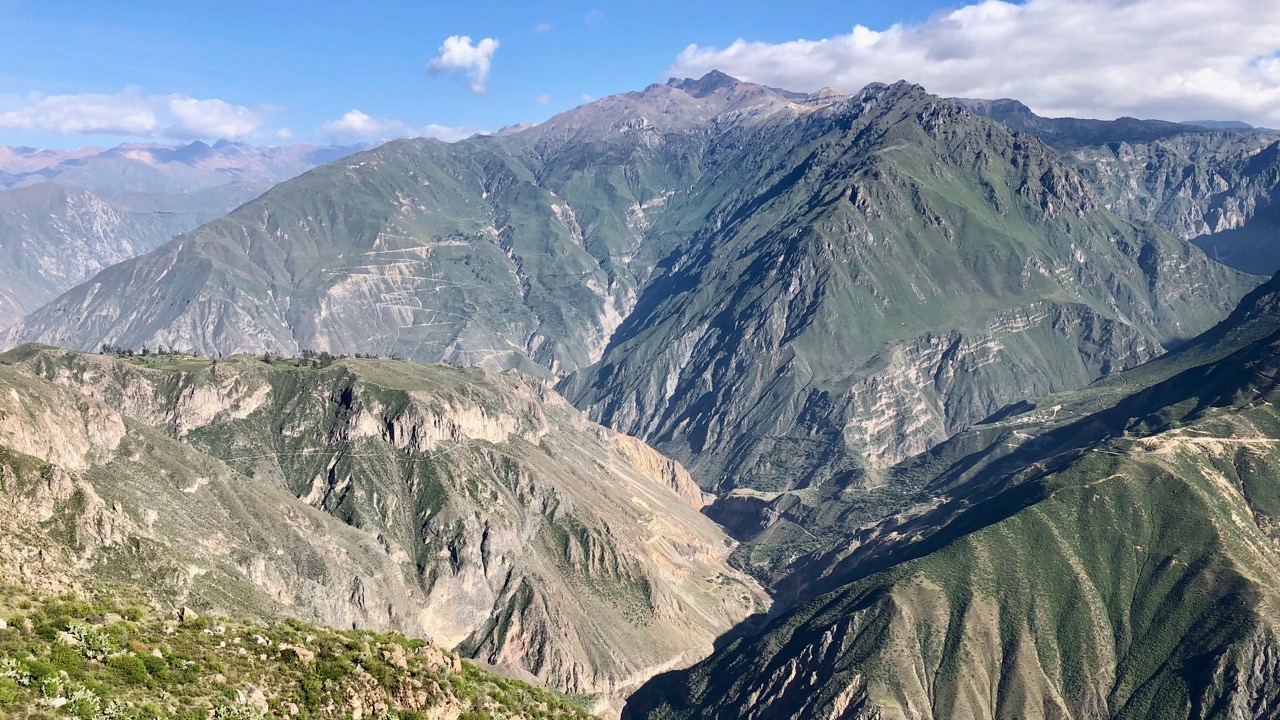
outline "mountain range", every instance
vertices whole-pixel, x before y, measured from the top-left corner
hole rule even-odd
[[[1017,131],[1033,134],[1056,148],[1086,175],[1108,208],[1125,217],[1151,221],[1198,245],[1215,259],[1244,271],[1269,275],[1280,269],[1280,255],[1274,241],[1280,229],[1280,133],[1222,122],[1207,128],[1167,122],[1127,118],[1111,121],[1042,118],[1014,100],[984,101],[965,100],[960,103]]]
[[[9,345],[32,341],[67,347],[166,345],[217,356],[243,352],[366,352],[527,372],[562,382],[562,391],[601,422],[643,439],[690,466],[705,488],[779,491],[850,472],[866,475],[933,445],[1012,401],[1086,384],[1099,373],[1137,364],[1214,324],[1260,279],[1228,270],[1151,223],[1136,224],[1108,211],[1085,176],[1047,147],[906,83],[872,86],[851,97],[828,91],[804,96],[712,74],[597,101],[524,132],[447,144],[431,140],[398,141],[318,169],[147,255],[116,265],[24,319],[6,333]]]
[[[23,502],[0,508],[0,556],[33,562],[27,582],[48,585],[47,558],[77,583],[134,587],[154,604],[271,625],[283,619],[420,636],[509,676],[568,694],[601,714],[634,718],[1231,718],[1280,716],[1280,510],[1276,351],[1280,347],[1279,134],[1234,124],[1044,118],[1014,100],[944,99],[908,82],[800,94],[712,73],[595,101],[541,123],[459,141],[400,140],[345,156],[269,151],[226,143],[65,155],[21,149],[0,157],[11,188],[0,193],[0,231],[49,241],[21,245],[6,276],[14,317],[0,362],[0,486]],[[185,198],[228,198],[279,181],[225,214]],[[302,163],[333,161],[286,180]]]

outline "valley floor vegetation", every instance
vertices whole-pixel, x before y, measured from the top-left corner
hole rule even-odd
[[[399,635],[326,629],[291,620],[258,626],[215,616],[202,616],[186,608],[167,613],[143,604],[127,604],[112,596],[40,595],[7,583],[0,588],[0,718],[43,720],[78,718],[82,720],[263,720],[267,718],[374,718],[380,720],[539,718],[588,718],[588,713],[566,698],[490,672],[428,642]]]

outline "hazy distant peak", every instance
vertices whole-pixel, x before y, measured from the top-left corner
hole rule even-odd
[[[810,102],[815,103],[832,102],[847,99],[851,94],[829,87],[823,87],[813,93],[809,94],[805,99]]]
[[[519,123],[503,126],[493,133],[494,136],[502,137],[519,133],[532,128],[537,127],[540,123]]]
[[[0,147],[0,190],[50,181],[66,186],[85,188],[96,194],[108,197],[137,193],[167,194],[205,190],[236,180],[272,184],[297,175],[311,168],[337,159],[365,147],[318,147],[309,145],[261,146],[224,140],[210,144],[197,140],[183,145],[168,145],[153,143],[126,143],[109,149],[85,148],[74,150],[38,150]]]
[[[718,70],[712,70],[699,79],[686,78],[682,79],[671,78],[666,85],[682,90],[693,97],[703,98],[714,93],[719,90],[735,88],[747,84]]]

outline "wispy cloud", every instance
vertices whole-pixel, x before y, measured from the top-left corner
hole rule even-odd
[[[1019,98],[1041,114],[1110,117],[1133,115],[1141,117],[1241,119],[1259,124],[1280,125],[1280,3],[1251,0],[1125,0],[1029,0],[1023,3],[987,0],[937,14],[922,24],[894,26],[881,32],[857,25],[850,33],[825,39],[770,43],[739,40],[724,48],[691,45],[680,53],[668,74],[694,77],[716,68],[740,78],[798,90],[813,90],[826,85],[852,91],[874,81],[912,80],[936,93],[951,96]]]
[[[593,9],[586,13],[583,21],[585,26],[590,29],[598,29],[604,26],[607,21],[607,13],[598,9]]]
[[[455,127],[433,124],[422,126],[415,126],[397,119],[371,116],[357,109],[352,109],[338,119],[325,123],[318,131],[329,141],[337,143],[366,142],[376,142],[409,137],[432,137],[448,142],[459,140],[484,131],[473,127]]]
[[[536,34],[544,34],[552,32],[554,30],[554,26],[551,22],[538,22],[533,28],[533,32]]]
[[[551,98],[549,94],[544,93],[539,95],[535,98],[535,102],[539,105],[547,105],[551,102]]]
[[[263,124],[263,114],[219,99],[199,99],[180,94],[165,96],[144,95],[138,88],[129,87],[115,94],[92,93],[57,95],[30,94],[20,106],[0,112],[0,129],[63,135],[106,135],[137,138],[153,137],[180,140],[209,139],[242,139],[255,133]]]
[[[491,67],[492,59],[500,44],[498,40],[491,38],[485,38],[474,44],[470,36],[453,35],[447,38],[438,49],[437,55],[430,60],[427,67],[433,73],[447,73],[466,78],[470,90],[476,93],[485,93],[487,89],[487,80]]]

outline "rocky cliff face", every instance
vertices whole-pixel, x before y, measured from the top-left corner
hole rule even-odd
[[[0,193],[0,256],[5,260],[0,272],[0,325],[6,327],[68,289],[88,279],[103,269],[158,246],[173,236],[150,224],[137,214],[121,210],[91,193],[43,184]]]
[[[1209,135],[1190,134],[1145,144],[1122,143],[1078,149],[1072,157],[1100,190],[1108,206],[1120,215],[1153,222],[1193,241],[1214,259],[1249,272],[1269,274],[1280,268],[1280,208],[1277,204],[1277,190],[1280,186],[1280,136],[1256,132],[1223,132]]]
[[[1280,180],[1276,154],[1280,152],[1280,136],[1272,131],[1228,127],[1216,129],[1174,123],[1126,118],[1110,121],[1039,117],[1017,101],[961,100],[968,107],[1013,129],[1042,138],[1082,171],[1100,195],[1106,207],[1125,218],[1151,222],[1197,244],[1215,259],[1248,272],[1270,275],[1280,268],[1280,211],[1275,202]]]
[[[233,605],[241,612],[294,613],[334,626],[394,628],[426,637],[570,693],[599,695],[601,708],[656,672],[692,662],[710,650],[712,639],[760,606],[756,592],[723,562],[731,542],[695,509],[702,503],[684,469],[638,443],[589,423],[568,404],[529,378],[385,361],[345,361],[324,369],[240,359],[217,363],[188,361],[186,369],[148,369],[108,357],[24,348],[8,355],[0,373],[12,401],[0,426],[2,444],[63,469],[74,486],[49,500],[67,520],[82,563],[108,573],[141,566],[174,596],[215,607]]]

